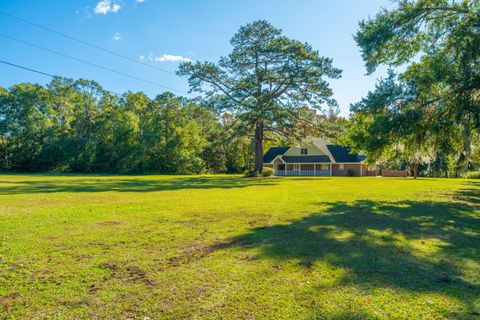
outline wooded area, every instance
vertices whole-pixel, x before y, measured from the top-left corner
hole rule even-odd
[[[409,169],[412,175],[457,176],[480,168],[480,3],[476,1],[451,2],[447,1],[418,0],[414,1],[397,1],[394,9],[384,9],[371,19],[360,22],[358,31],[354,38],[360,48],[368,73],[372,74],[380,65],[390,68],[387,77],[379,80],[377,86],[360,101],[350,106],[350,119],[338,118],[339,109],[327,80],[340,78],[342,70],[334,67],[332,59],[321,55],[308,44],[284,36],[281,30],[262,19],[241,27],[231,40],[232,52],[215,63],[186,61],[179,66],[177,75],[188,78],[191,90],[202,95],[195,100],[164,93],[152,99],[141,93],[129,92],[120,96],[102,89],[96,82],[83,80],[76,81],[58,77],[45,87],[34,84],[20,84],[7,89],[0,89],[0,170],[139,173],[230,173],[253,170],[254,174],[261,173],[263,166],[263,152],[270,145],[288,145],[313,136],[340,138],[334,142],[350,146],[355,152],[365,152],[370,163],[378,163],[389,169]]]
[[[170,173],[241,172],[250,166],[252,159],[251,142],[246,138],[229,136],[227,127],[231,119],[228,114],[219,115],[201,101],[195,101],[165,93],[151,99],[142,93],[127,93],[117,96],[104,90],[97,82],[56,78],[45,87],[37,84],[21,84],[0,90],[0,129],[2,140],[0,144],[0,170],[27,171],[98,172],[125,173]]]

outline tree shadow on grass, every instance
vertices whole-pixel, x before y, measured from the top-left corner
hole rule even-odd
[[[223,247],[259,248],[259,258],[266,258],[278,260],[297,260],[300,266],[311,268],[319,261],[347,271],[347,276],[342,279],[338,286],[353,285],[365,288],[393,288],[415,292],[444,294],[462,302],[468,311],[458,317],[475,317],[480,311],[475,309],[475,301],[480,295],[480,279],[471,272],[464,272],[465,261],[478,261],[480,254],[480,218],[476,201],[435,202],[431,201],[404,201],[384,203],[367,200],[361,200],[353,203],[319,203],[325,211],[289,223],[256,228],[246,234],[230,239]],[[463,196],[465,200],[480,198],[480,189],[467,189],[454,196]]]
[[[279,182],[272,178],[245,178],[237,176],[202,176],[180,177],[169,177],[158,179],[150,179],[143,177],[138,179],[118,178],[106,176],[106,180],[98,176],[86,177],[62,180],[61,178],[53,180],[8,180],[0,181],[0,195],[24,194],[69,192],[73,193],[94,192],[147,192],[166,191],[190,189],[225,189],[242,188],[256,186],[270,186]]]
[[[480,182],[474,182],[470,181],[465,184],[469,187],[467,188],[463,188],[459,190],[455,193],[454,198],[457,200],[473,203],[479,205],[480,205],[480,192],[478,188],[480,188]]]

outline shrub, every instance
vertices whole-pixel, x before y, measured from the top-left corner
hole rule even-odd
[[[351,169],[348,169],[347,172],[347,176],[353,177],[351,176],[356,176],[356,174],[355,170]]]
[[[273,176],[275,172],[276,171],[272,168],[268,167],[263,167],[262,170],[262,176],[265,177]]]
[[[256,173],[253,169],[247,170],[244,172],[244,176],[247,177],[257,177],[261,175],[261,176],[266,177],[273,176],[275,171],[274,170],[274,169],[267,167],[263,167],[262,169],[262,173],[260,174]]]
[[[248,169],[244,171],[244,176],[247,177],[256,177],[259,175],[252,169]]]
[[[465,178],[468,179],[480,179],[480,171],[472,171],[474,172],[469,172],[464,175]]]

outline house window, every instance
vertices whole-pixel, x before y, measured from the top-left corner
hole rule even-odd
[[[300,165],[299,164],[295,164],[294,166],[293,164],[293,170],[298,171],[300,170]]]
[[[330,170],[329,164],[321,164],[320,166],[320,170],[322,171],[326,171]]]
[[[307,155],[308,153],[308,149],[306,148],[301,148],[301,154],[303,155]]]
[[[344,164],[339,164],[338,170],[340,171],[344,171]]]

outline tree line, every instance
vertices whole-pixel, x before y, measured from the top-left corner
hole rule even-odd
[[[430,175],[457,176],[469,170],[478,170],[480,162],[479,142],[480,122],[480,0],[453,1],[447,0],[398,0],[388,9],[383,9],[374,17],[360,23],[355,39],[361,50],[367,71],[370,75],[381,65],[391,68],[388,76],[380,80],[375,89],[359,102],[351,106],[352,114],[347,142],[368,154],[370,161],[403,162],[408,164],[415,177],[422,168]]]
[[[152,100],[143,93],[127,92],[120,97],[103,89],[99,84],[93,81],[56,78],[46,86],[35,84],[17,84],[8,89],[0,89],[0,170],[28,171],[140,173],[235,173],[250,169],[255,176],[263,170],[263,151],[270,145],[288,145],[307,137],[316,135],[335,136],[345,124],[345,120],[338,117],[338,108],[326,78],[338,79],[342,71],[332,66],[332,59],[322,56],[308,44],[282,36],[282,31],[262,19],[241,27],[231,40],[233,51],[217,64],[206,62],[182,63],[177,74],[188,78],[191,89],[204,95],[194,100],[164,92]]]
[[[248,138],[228,135],[228,127],[232,117],[228,114],[219,114],[202,100],[193,100],[163,92],[152,100],[142,92],[128,92],[120,96],[108,92],[94,81],[59,78],[53,79],[47,86],[25,83],[12,86],[8,89],[0,88],[0,170],[23,171],[94,172],[129,173],[176,173],[185,174],[211,172],[216,173],[227,172],[231,173],[240,172],[251,167],[253,156],[252,142]]]
[[[382,163],[384,167],[400,167],[407,165],[414,176],[419,174],[455,176],[480,167],[480,0],[453,1],[447,0],[396,0],[389,9],[383,9],[374,17],[359,23],[359,29],[354,38],[361,50],[367,72],[371,74],[380,66],[387,66],[390,70],[387,77],[379,80],[375,88],[360,101],[352,105],[350,120],[339,118],[337,105],[328,80],[340,78],[342,71],[334,66],[332,59],[321,55],[308,44],[284,36],[281,30],[262,19],[242,26],[231,40],[232,52],[217,62],[185,62],[180,65],[177,74],[187,78],[192,91],[198,92],[203,98],[194,100],[165,93],[151,99],[144,94],[128,92],[120,97],[106,91],[93,81],[57,78],[45,87],[32,84],[19,84],[8,89],[0,89],[0,170],[150,173],[166,173],[237,172],[252,168],[255,174],[262,172],[264,151],[270,145],[289,145],[311,136],[340,137],[336,142],[351,146],[356,152],[365,152],[370,163]]]

